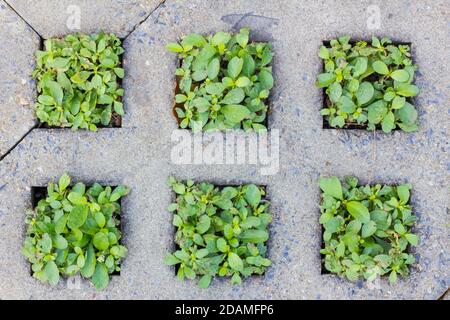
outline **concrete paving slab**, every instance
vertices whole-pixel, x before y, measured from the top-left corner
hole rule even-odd
[[[0,75],[1,73],[0,85],[0,159],[30,130],[34,127],[35,123],[34,111],[32,107],[36,98],[34,81],[30,77],[35,64],[34,57],[35,50],[39,48],[39,36],[18,16],[2,1],[0,3],[0,37],[1,41],[0,50],[0,55],[2,58],[0,65]]]
[[[244,299],[437,299],[450,287],[448,226],[449,218],[448,185],[449,181],[448,136],[449,67],[447,63],[449,36],[447,29],[450,15],[448,1],[347,1],[283,1],[281,5],[270,1],[168,1],[163,4],[125,40],[124,64],[127,76],[124,80],[126,115],[121,129],[101,129],[98,133],[63,130],[33,130],[0,164],[0,250],[7,253],[0,263],[0,297],[28,299]],[[208,33],[220,30],[233,30],[246,26],[250,28],[255,40],[272,40],[275,52],[274,67],[275,87],[271,95],[269,130],[280,133],[280,169],[275,175],[261,175],[261,165],[176,165],[171,160],[172,143],[171,134],[178,127],[172,111],[176,57],[163,46],[190,32]],[[24,235],[25,209],[30,206],[30,186],[43,185],[67,171],[76,180],[114,184],[125,183],[133,190],[123,201],[124,240],[130,252],[122,267],[121,275],[114,278],[106,290],[98,292],[85,281],[75,284],[62,282],[54,289],[30,277],[28,264],[19,251]],[[173,247],[171,215],[166,209],[173,196],[166,183],[169,174],[181,179],[234,184],[248,182],[266,185],[274,218],[270,227],[269,256],[273,263],[264,276],[247,279],[242,286],[230,286],[227,280],[215,281],[209,289],[201,291],[193,281],[180,282],[175,276],[174,269],[163,264],[162,259]],[[414,253],[418,259],[409,277],[390,287],[386,278],[371,286],[361,282],[353,283],[333,275],[321,275],[319,210],[320,192],[317,179],[322,175],[355,175],[364,183],[372,182],[393,183],[408,182],[414,185],[412,202],[419,219],[415,229],[422,239]],[[313,83],[322,66],[317,54],[322,41],[345,34],[368,39],[372,34],[389,36],[395,40],[412,42],[416,61],[420,68],[416,83],[423,89],[416,102],[420,111],[420,130],[412,134],[397,132],[387,134],[353,130],[323,130],[320,113],[322,93]],[[374,3],[380,9],[381,25],[376,31],[367,28],[367,8]]]
[[[52,37],[60,37],[66,34],[75,32],[92,33],[102,31],[115,33],[119,38],[124,38],[157,7],[162,0],[136,0],[128,1],[122,0],[118,1],[110,0],[93,1],[83,0],[51,0],[47,1],[33,0],[29,1],[25,0],[4,0],[25,20],[45,39]]]

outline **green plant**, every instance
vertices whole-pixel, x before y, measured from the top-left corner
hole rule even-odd
[[[98,123],[106,126],[110,124],[112,117],[125,114],[121,100],[124,90],[120,87],[118,78],[124,78],[124,69],[120,67],[120,61],[119,56],[125,51],[121,46],[121,40],[112,34],[99,33],[91,35],[71,34],[62,39],[49,39],[45,41],[45,51],[38,50],[36,54],[37,64],[32,76],[37,79],[38,99],[35,105],[36,114],[40,122],[53,126],[64,127],[70,127],[74,130],[80,128],[96,131]]]
[[[83,277],[89,278],[97,289],[104,289],[109,284],[109,275],[115,271],[120,271],[120,261],[125,257],[127,250],[125,246],[120,245],[121,233],[118,227],[120,223],[119,217],[121,208],[118,200],[129,192],[128,188],[122,185],[115,188],[103,187],[97,183],[87,189],[84,184],[78,183],[69,188],[71,178],[66,174],[60,177],[58,184],[49,183],[47,189],[47,197],[39,201],[36,208],[29,213],[26,219],[27,229],[26,237],[22,251],[32,265],[33,277],[56,286],[61,276],[72,276],[80,272]]]
[[[268,211],[269,202],[263,199],[265,193],[264,189],[253,184],[231,187],[218,188],[208,183],[195,184],[192,180],[185,183],[178,182],[171,176],[169,184],[177,195],[176,203],[171,204],[167,210],[174,212],[173,225],[177,227],[175,239],[178,249],[172,254],[168,254],[164,260],[167,265],[179,265],[177,276],[181,279],[195,279],[197,275],[201,276],[199,287],[207,288],[214,276],[231,276],[231,284],[241,284],[241,276],[247,277],[253,274],[262,274],[271,262],[266,256],[267,251],[266,242],[269,238],[268,224],[272,221],[272,216]]]
[[[346,177],[346,185],[342,186],[338,178],[320,178],[320,187],[323,191],[322,197],[320,222],[324,229],[323,237],[324,245],[321,252],[326,270],[344,276],[353,281],[363,277],[371,282],[378,276],[389,274],[389,279],[391,283],[395,282],[398,274],[406,277],[409,272],[408,266],[415,262],[415,257],[407,252],[408,245],[417,246],[419,237],[411,232],[411,228],[416,220],[409,202],[411,185],[387,186],[376,185],[357,186],[359,180],[354,177]]]
[[[382,130],[387,133],[398,127],[407,132],[417,131],[417,112],[410,99],[419,93],[418,87],[413,84],[414,73],[418,66],[412,64],[409,45],[393,45],[389,39],[385,38],[380,40],[373,36],[371,46],[364,41],[359,41],[354,44],[349,44],[349,37],[342,37],[337,40],[332,40],[329,48],[322,46],[319,52],[319,57],[324,60],[325,73],[319,74],[316,85],[321,88],[326,88],[327,99],[325,108],[321,110],[321,114],[326,117],[330,126],[341,128],[350,124],[357,125],[367,125],[367,130],[375,130],[376,126],[381,126]]]
[[[177,89],[175,110],[180,122],[180,128],[190,127],[193,131],[216,129],[220,130],[233,129],[256,130],[266,130],[264,123],[268,108],[266,104],[266,100],[273,85],[272,69],[270,65],[273,55],[271,51],[271,45],[267,43],[249,43],[249,29],[241,29],[239,33],[232,35],[226,32],[219,32],[212,36],[204,37],[198,34],[190,34],[184,37],[180,43],[169,43],[166,49],[178,53],[182,65],[176,70],[177,82]]]

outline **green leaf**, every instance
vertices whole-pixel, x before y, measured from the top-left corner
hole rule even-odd
[[[404,204],[408,203],[408,202],[410,195],[410,189],[408,185],[401,185],[397,187],[397,193],[399,197],[401,202]]]
[[[405,228],[402,224],[398,223],[397,222],[394,226],[394,230],[401,235],[404,235],[406,233],[406,229]]]
[[[184,51],[182,46],[180,44],[176,43],[169,43],[166,45],[166,49],[169,51],[177,53],[180,53]]]
[[[405,105],[406,99],[404,97],[396,96],[392,101],[392,109],[400,109]]]
[[[368,65],[368,61],[367,57],[357,57],[355,60],[353,72],[353,77],[355,77],[355,78],[360,76],[366,72]]]
[[[271,72],[268,71],[264,69],[262,70],[261,70],[258,76],[258,79],[261,85],[261,89],[266,90],[268,90],[272,88],[274,83],[273,77]]]
[[[199,219],[199,221],[196,228],[199,234],[202,234],[209,230],[211,224],[211,220],[209,216],[205,215],[202,215]]]
[[[123,185],[119,185],[113,190],[110,197],[110,201],[113,202],[117,201],[118,200],[129,193],[130,189]]]
[[[90,77],[91,73],[92,72],[85,71],[81,71],[76,73],[69,79],[74,83],[79,84],[86,82],[86,80]]]
[[[108,249],[109,245],[108,235],[102,232],[98,232],[94,235],[93,240],[93,244],[98,250],[102,251]]]
[[[217,241],[216,245],[218,250],[221,252],[226,252],[227,250],[227,244],[226,240],[222,238],[218,238]]]
[[[412,97],[418,95],[419,91],[418,87],[414,85],[405,83],[400,83],[396,86],[395,90],[397,94],[406,97]]]
[[[376,124],[380,123],[386,114],[387,113],[387,109],[386,102],[382,100],[378,100],[368,106],[368,117],[369,123]]]
[[[80,193],[73,191],[69,193],[67,199],[73,204],[78,205],[82,205],[87,203],[86,198]]]
[[[242,284],[242,280],[239,274],[240,273],[234,273],[231,279],[231,283],[234,285],[238,285]]]
[[[184,194],[186,190],[185,191],[185,187],[184,184],[180,183],[177,183],[172,186],[172,187],[175,193],[180,194]]]
[[[107,268],[104,263],[97,263],[95,267],[95,270],[92,276],[92,282],[97,290],[102,290],[108,286],[109,282],[109,276]]]
[[[183,221],[181,217],[177,215],[174,215],[172,222],[173,225],[179,227],[181,227],[183,225]]]
[[[319,57],[323,59],[324,60],[330,59],[329,58],[329,53],[328,49],[324,46],[321,46],[319,50]]]
[[[181,262],[180,261],[180,260],[173,255],[171,254],[167,254],[164,259],[164,263],[167,265],[172,266],[170,265],[175,265]]]
[[[83,225],[87,218],[88,212],[88,206],[78,205],[72,209],[68,216],[67,226],[73,230],[78,229]]]
[[[237,87],[248,87],[251,83],[250,79],[245,76],[242,76],[238,78],[235,83]]]
[[[60,234],[63,233],[64,229],[65,229],[67,221],[68,221],[68,215],[66,214],[62,216],[55,221],[55,232],[56,234]]]
[[[202,47],[207,44],[207,42],[205,38],[202,35],[198,34],[192,33],[190,34],[189,34],[183,38],[182,43],[183,46],[189,45],[190,46]]]
[[[346,207],[349,213],[356,219],[362,223],[368,223],[370,220],[370,215],[367,207],[363,205],[363,204],[357,201],[349,201],[351,202],[347,202]]]
[[[210,284],[212,279],[211,275],[203,275],[201,279],[199,281],[199,287],[205,289],[203,288],[208,288]]]
[[[419,239],[417,235],[409,233],[405,234],[405,237],[410,244],[414,246],[417,246],[418,242]]]
[[[363,224],[362,229],[362,237],[365,238],[372,236],[376,231],[377,229],[376,223],[373,221],[368,221],[368,222]]]
[[[227,68],[228,74],[228,76],[234,79],[235,79],[238,77],[242,70],[243,64],[243,59],[238,57],[233,57],[228,64]]]
[[[114,111],[118,114],[122,116],[125,114],[124,111],[123,107],[123,103],[118,101],[114,101]]]
[[[256,185],[252,184],[248,185],[247,186],[246,191],[244,196],[248,204],[252,206],[253,207],[255,207],[260,203],[261,199],[261,193],[259,189]]]
[[[357,233],[361,230],[362,224],[359,220],[352,220],[347,224],[346,231],[348,233]]]
[[[115,64],[114,60],[107,58],[103,59],[101,59],[100,62],[101,66],[105,67],[106,68],[112,68],[116,65]]]
[[[375,255],[374,260],[375,262],[379,262],[383,268],[388,268],[392,262],[392,258],[389,255],[385,254],[381,254],[376,256]]]
[[[102,212],[95,212],[94,217],[97,224],[100,228],[103,228],[106,222],[105,216],[104,216]]]
[[[331,101],[336,102],[338,102],[341,97],[342,93],[342,88],[339,82],[335,82],[331,84],[328,89],[329,90],[329,94],[328,95]]]
[[[95,270],[96,262],[96,258],[94,249],[92,244],[88,244],[87,251],[85,261],[83,268],[81,268],[81,275],[86,278],[90,278],[93,274]]]
[[[238,34],[236,34],[236,40],[240,46],[244,48],[247,44],[249,40],[249,30],[246,28],[242,28]]]
[[[417,121],[418,114],[414,106],[407,102],[406,101],[404,105],[402,108],[395,111],[396,116],[404,123],[407,124],[413,124]]]
[[[211,43],[213,46],[217,46],[222,44],[226,44],[230,41],[231,37],[229,33],[223,32],[218,32],[212,37],[211,42]]]
[[[401,82],[407,82],[409,79],[409,73],[405,70],[396,70],[392,72],[390,76],[395,80]]]
[[[244,90],[240,88],[236,88],[229,91],[221,102],[222,103],[228,105],[238,104],[244,100],[245,96]]]
[[[44,271],[45,273],[45,275],[48,281],[52,286],[56,286],[58,284],[60,277],[58,268],[56,264],[53,260],[51,260],[46,263]]]
[[[316,85],[320,88],[328,87],[330,85],[336,80],[336,78],[335,74],[329,73],[323,73],[318,75],[317,81]]]
[[[392,284],[396,282],[397,280],[397,272],[393,270],[392,270],[389,276],[389,282]]]
[[[52,248],[52,240],[48,233],[44,233],[41,240],[40,241],[40,245],[42,252],[46,253],[50,253]]]
[[[356,106],[353,101],[349,97],[345,96],[341,96],[339,100],[339,107],[341,111],[347,113],[351,114],[356,110]]]
[[[379,60],[372,62],[372,67],[376,73],[383,75],[387,75],[389,72],[389,70],[386,64],[383,62]]]
[[[45,86],[49,91],[50,94],[57,104],[57,105],[61,105],[62,104],[63,96],[63,92],[62,88],[60,84],[54,81],[47,81],[45,84]]]
[[[66,67],[70,60],[67,58],[60,57],[56,57],[51,61],[48,62],[48,66],[54,68],[61,69]]]
[[[68,243],[66,239],[62,236],[58,234],[53,237],[53,246],[58,249],[63,250],[67,248],[68,247]]]
[[[231,268],[237,271],[242,271],[243,269],[243,262],[240,257],[236,254],[232,252],[231,251],[228,255],[228,262]]]
[[[247,107],[240,105],[232,104],[230,105],[226,105],[224,106],[220,109],[223,114],[227,120],[233,123],[238,123],[249,116],[251,112],[249,110]]]
[[[207,74],[208,78],[212,80],[216,78],[218,76],[220,69],[220,62],[218,58],[213,58],[209,63],[207,69]]]
[[[332,177],[328,178],[320,178],[319,183],[320,187],[324,193],[333,197],[341,200],[343,199],[342,188],[341,184],[338,178],[336,177]]]
[[[59,179],[59,188],[60,192],[64,191],[70,184],[70,177],[65,172]]]
[[[239,239],[244,242],[255,243],[263,243],[267,241],[269,237],[269,235],[267,231],[263,230],[250,229],[245,231],[240,234]]]
[[[375,92],[373,87],[371,83],[369,82],[361,82],[359,86],[357,91],[356,91],[355,95],[357,99],[358,105],[362,105],[370,101],[372,98]]]
[[[124,73],[125,73],[123,68],[117,67],[115,69],[114,67],[114,72],[118,77],[122,79],[124,77]]]
[[[395,117],[392,111],[389,111],[385,116],[382,121],[382,130],[386,133],[388,133],[392,131],[395,127]]]
[[[51,105],[55,104],[55,100],[50,96],[42,94],[43,95],[39,95],[38,100],[41,104],[50,106]]]

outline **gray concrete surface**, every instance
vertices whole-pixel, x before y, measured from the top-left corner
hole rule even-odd
[[[124,62],[126,77],[124,81],[126,114],[120,129],[101,129],[98,133],[34,129],[0,164],[0,298],[39,299],[209,299],[382,299],[438,299],[450,286],[449,261],[449,180],[450,162],[448,156],[450,71],[448,66],[450,13],[450,1],[281,1],[183,1],[167,0],[126,38]],[[172,114],[175,56],[164,49],[165,44],[189,32],[207,33],[219,30],[232,30],[249,26],[255,39],[272,41],[275,53],[274,65],[275,87],[272,93],[269,130],[280,129],[280,170],[276,175],[262,176],[257,165],[175,165],[170,161],[171,143],[170,137],[177,124]],[[126,183],[133,191],[123,200],[124,240],[130,251],[119,276],[114,278],[106,290],[98,292],[85,280],[78,289],[63,282],[55,289],[40,283],[29,276],[29,265],[20,252],[24,234],[25,209],[30,206],[30,186],[43,185],[66,171],[78,180],[113,184]],[[264,276],[247,279],[242,286],[230,286],[228,281],[215,281],[208,290],[198,289],[195,282],[180,282],[175,278],[174,269],[161,263],[164,256],[173,247],[171,217],[166,208],[173,197],[165,182],[169,175],[224,184],[250,182],[267,185],[274,221],[270,227],[269,256],[274,263]],[[412,203],[419,218],[415,229],[422,239],[414,252],[418,260],[409,277],[391,287],[384,278],[373,288],[363,282],[353,283],[332,275],[320,275],[319,188],[317,182],[320,175],[357,175],[362,182],[413,183]],[[372,34],[389,36],[398,41],[412,42],[415,59],[420,67],[416,82],[422,90],[416,101],[420,114],[420,130],[414,134],[335,130],[323,130],[321,115],[322,91],[313,85],[321,66],[317,53],[322,41],[348,33],[356,38],[369,38]],[[21,12],[38,31],[39,25],[51,35],[66,33],[64,25],[58,24],[47,29],[45,19],[29,7]],[[372,3],[381,8],[381,29],[368,30],[365,11]],[[2,126],[15,127],[15,123],[1,122]]]
[[[85,0],[4,0],[45,39],[50,37],[61,36],[71,32],[81,31],[87,33],[97,32],[103,30],[115,33],[119,38],[124,38],[132,31],[134,27],[147,18],[150,13],[157,7],[162,0],[99,0],[95,1]]]
[[[0,68],[0,158],[12,148],[35,124],[35,115],[32,106],[36,98],[36,92],[34,81],[30,76],[34,66],[34,51],[39,48],[39,36],[19,17],[4,2],[0,2],[0,37],[1,41],[0,50],[1,61]]]

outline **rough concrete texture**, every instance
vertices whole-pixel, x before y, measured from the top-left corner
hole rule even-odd
[[[33,130],[0,164],[0,297],[28,299],[143,299],[332,299],[438,299],[450,286],[449,263],[449,213],[448,190],[450,163],[448,155],[450,71],[448,66],[450,1],[281,1],[172,1],[168,0],[126,38],[124,62],[126,77],[124,81],[126,114],[121,129],[102,129],[97,133],[63,130]],[[176,56],[165,51],[164,44],[190,32],[207,33],[222,30],[236,30],[243,26],[251,27],[253,39],[272,41],[275,50],[274,71],[276,85],[272,93],[269,130],[280,129],[280,170],[276,175],[262,176],[257,165],[174,165],[170,159],[172,131],[177,128],[172,109]],[[43,185],[66,171],[78,180],[113,184],[124,183],[132,188],[132,193],[123,200],[124,240],[130,251],[120,275],[114,278],[106,290],[98,292],[84,280],[78,289],[63,282],[54,289],[30,277],[28,264],[20,252],[24,231],[25,209],[30,206],[30,186]],[[228,280],[214,281],[209,289],[201,291],[193,281],[180,282],[174,275],[174,269],[162,263],[164,255],[173,248],[171,216],[166,209],[173,197],[165,181],[169,175],[224,184],[250,182],[266,185],[274,218],[270,231],[269,256],[274,263],[264,276],[247,279],[242,286],[231,286]],[[421,237],[420,244],[414,251],[418,261],[408,279],[401,279],[392,287],[385,278],[372,288],[363,282],[353,283],[333,275],[320,275],[321,228],[318,221],[320,194],[318,178],[322,175],[357,175],[363,183],[372,182],[393,183],[408,182],[413,184],[412,203],[419,218],[415,230]],[[420,114],[420,130],[412,135],[397,131],[391,134],[373,133],[357,130],[323,130],[321,116],[322,90],[315,88],[314,81],[322,66],[317,54],[322,41],[349,33],[355,38],[369,38],[373,34],[412,43],[415,60],[420,67],[416,82],[422,90],[416,101]],[[369,30],[366,25],[366,9],[373,4],[381,8],[381,29]],[[52,34],[66,32],[64,25],[56,25],[50,29]],[[45,26],[45,17],[34,15],[22,12],[23,17],[32,16]]]
[[[36,95],[34,82],[31,77],[31,73],[34,67],[34,52],[39,46],[39,36],[19,17],[4,3],[0,2],[0,37],[1,41],[0,50],[1,63],[0,68],[0,158],[20,140],[35,124],[35,117],[32,108]]]
[[[4,0],[45,39],[57,36],[62,36],[68,33],[80,31],[81,32],[93,33],[103,30],[114,33],[121,38],[125,37],[159,5],[162,0],[99,0],[95,1],[83,0]]]

